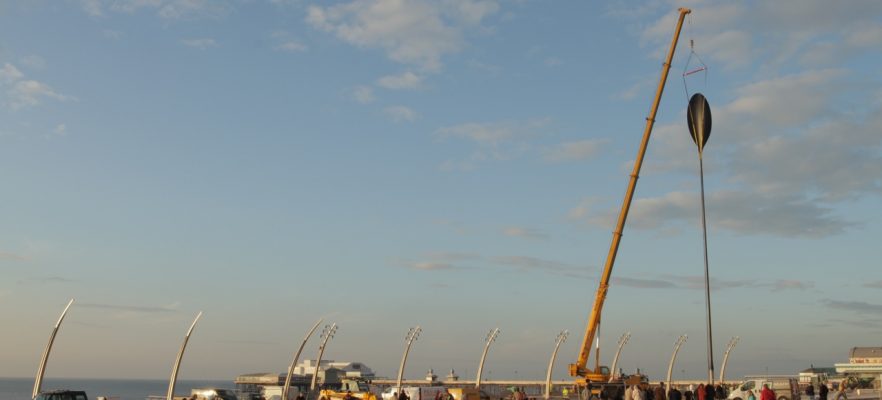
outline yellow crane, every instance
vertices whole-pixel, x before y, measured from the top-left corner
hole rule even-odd
[[[583,398],[598,394],[601,386],[610,381],[610,372],[607,367],[599,365],[599,347],[595,359],[595,366],[593,370],[586,368],[591,349],[592,343],[595,339],[601,318],[602,310],[609,286],[612,271],[625,224],[648,143],[655,120],[656,113],[662,96],[685,16],[692,11],[687,8],[679,8],[679,16],[677,24],[662,72],[650,114],[646,119],[646,124],[643,136],[630,178],[628,187],[624,198],[601,277],[580,350],[576,363],[569,365],[569,372],[576,380],[576,384],[580,387]]]

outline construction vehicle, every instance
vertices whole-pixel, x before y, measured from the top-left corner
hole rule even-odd
[[[611,374],[608,367],[600,365],[599,345],[595,353],[595,365],[593,369],[589,369],[587,365],[592,345],[595,340],[600,324],[603,305],[608,291],[613,267],[641,167],[662,95],[685,16],[692,11],[687,8],[680,8],[678,21],[661,75],[660,80],[650,114],[646,119],[646,124],[643,136],[619,215],[595,298],[589,317],[585,333],[577,360],[574,364],[569,364],[569,374],[575,378],[575,383],[579,390],[580,398],[584,400],[600,397],[600,392],[605,389],[618,390],[623,384],[630,384],[640,380],[639,377],[611,379]]]
[[[348,378],[342,378],[339,384],[325,384],[319,394],[319,400],[377,400],[376,395],[370,391],[369,383],[364,379]]]

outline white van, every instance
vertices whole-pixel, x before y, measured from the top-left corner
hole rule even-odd
[[[736,387],[731,390],[727,398],[729,400],[748,400],[748,391],[752,391],[757,400],[761,398],[760,394],[764,385],[768,385],[775,393],[777,400],[800,400],[798,380],[792,377],[761,376],[763,377],[746,377],[744,381]]]

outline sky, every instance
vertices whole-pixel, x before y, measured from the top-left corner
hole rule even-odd
[[[610,364],[620,334],[632,332],[618,365],[630,374],[639,368],[654,380],[662,379],[677,336],[689,335],[678,356],[674,379],[706,377],[706,342],[698,157],[685,124],[688,95],[703,92],[713,111],[713,132],[703,154],[716,369],[729,338],[741,337],[729,358],[728,379],[759,372],[794,374],[803,368],[846,362],[851,346],[882,346],[882,253],[878,238],[882,236],[882,1],[742,1],[342,0],[25,0],[0,2],[0,279],[0,376],[32,377],[54,322],[69,299],[76,299],[59,332],[46,377],[166,378],[192,318],[202,310],[183,363],[180,379],[233,379],[237,374],[285,370],[305,332],[320,318],[340,326],[324,358],[364,362],[381,376],[395,376],[409,327],[424,329],[411,351],[405,378],[421,378],[430,367],[443,376],[451,369],[473,378],[488,330],[500,328],[485,365],[485,379],[542,379],[558,332],[569,330],[554,370],[560,380],[577,355],[618,211],[681,5],[694,9],[684,24],[614,269],[600,332],[602,364]],[[308,342],[305,357],[316,357],[318,340]],[[703,64],[707,72],[682,76]]]

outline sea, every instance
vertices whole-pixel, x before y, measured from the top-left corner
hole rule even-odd
[[[160,396],[164,398],[168,390],[168,380],[132,379],[61,379],[45,378],[42,387],[43,391],[58,389],[84,390],[90,400],[95,400],[98,396],[103,396],[110,400],[145,400],[149,396]],[[34,378],[0,378],[0,400],[30,400],[33,388]],[[192,388],[211,387],[233,389],[235,385],[232,379],[228,380],[178,380],[175,389],[175,395],[180,396],[189,395]]]

